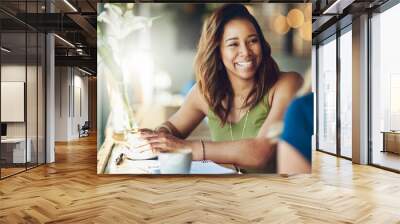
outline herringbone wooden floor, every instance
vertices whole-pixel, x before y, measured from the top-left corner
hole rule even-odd
[[[351,162],[318,152],[314,153],[313,166],[313,174],[284,177],[272,175],[268,176],[190,177],[130,176],[96,176],[96,141],[94,137],[90,137],[66,144],[57,144],[56,151],[57,163],[40,167],[0,181],[0,223],[173,223],[374,223],[400,223],[400,175],[368,166],[351,165]]]

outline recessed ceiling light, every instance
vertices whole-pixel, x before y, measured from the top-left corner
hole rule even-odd
[[[10,53],[12,51],[4,47],[1,47],[1,49],[0,47],[1,51],[3,51],[7,53]]]
[[[336,1],[323,11],[322,14],[326,15],[329,14],[342,14],[344,9],[354,2],[356,0],[336,0]]]
[[[74,45],[65,39],[60,36],[56,34],[53,35],[68,45],[74,48],[75,48],[75,45]]]
[[[73,11],[78,12],[78,10],[69,2],[67,1],[69,0],[64,0],[64,1]]]
[[[78,67],[78,71],[79,70],[84,73],[90,75],[88,76],[92,76],[92,74],[87,71],[82,69]]]

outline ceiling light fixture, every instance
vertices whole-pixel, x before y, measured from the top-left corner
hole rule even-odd
[[[56,34],[53,35],[68,45],[74,48],[75,48],[75,45],[74,45],[65,39],[60,36]]]
[[[69,2],[67,1],[69,0],[64,0],[64,1],[73,11],[78,12],[78,10]]]
[[[92,76],[92,74],[87,71],[82,69],[78,67],[78,71],[79,70],[84,73],[90,75],[88,76]]]
[[[342,14],[344,9],[354,2],[356,0],[337,0],[332,4],[328,7],[328,8],[324,10],[322,14],[326,15],[333,14]]]
[[[0,48],[2,52],[3,51],[7,53],[10,53],[12,51],[6,48],[2,47]]]

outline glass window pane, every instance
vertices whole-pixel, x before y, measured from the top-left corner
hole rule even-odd
[[[397,27],[400,20],[400,3],[392,8],[380,14],[375,14],[371,20],[372,30],[372,72],[371,82],[372,92],[371,106],[372,134],[372,163],[393,169],[400,170],[400,113],[399,109],[400,83],[400,64],[398,58],[398,53],[400,49],[398,42],[400,38],[400,33],[393,27]]]
[[[1,83],[2,103],[0,109],[2,113],[14,116],[13,120],[6,116],[2,116],[1,120],[2,124],[2,142],[0,146],[0,178],[8,176],[35,166],[45,161],[45,73],[44,64],[45,66],[45,35],[6,14],[0,12],[0,43],[2,48],[0,64],[1,68]],[[33,24],[37,23],[35,13],[44,13],[45,0],[39,1],[0,1],[0,7],[19,17],[26,15]],[[9,107],[17,107],[22,109],[18,110]],[[3,100],[4,96],[9,102]]]
[[[327,43],[319,46],[318,51],[318,105],[318,120],[319,118],[318,127],[318,149],[332,153],[336,153],[336,41],[335,39]]]
[[[340,140],[341,144],[340,148],[341,150],[341,155],[347,157],[352,158],[352,34],[351,30],[340,37],[340,95],[340,110],[341,130],[340,134],[341,134]]]
[[[1,47],[8,50],[1,50],[1,103],[1,122],[5,131],[3,131],[1,143],[2,178],[25,170],[26,160],[30,161],[30,152],[29,143],[26,145],[26,131],[25,108],[26,74],[26,32],[3,32],[1,35]]]

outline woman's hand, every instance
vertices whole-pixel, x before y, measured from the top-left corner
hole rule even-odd
[[[154,133],[155,131],[151,129],[145,128],[139,128],[137,132],[138,133],[141,135],[148,133]]]
[[[174,151],[179,149],[190,148],[189,141],[186,141],[178,138],[168,133],[162,132],[155,132],[151,130],[147,129],[141,129],[139,133],[140,133],[141,136],[149,142],[152,149],[153,150],[160,152],[169,151]]]
[[[163,133],[170,134],[165,128],[156,129],[152,130],[154,129],[143,128],[139,128],[141,129],[138,129],[138,133],[143,136],[144,135],[159,133]]]

